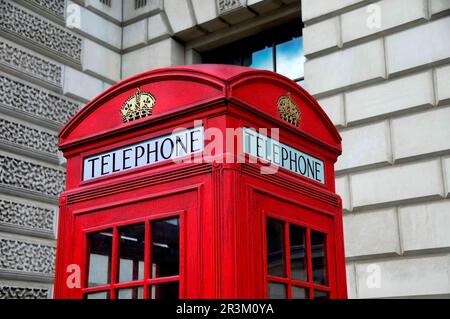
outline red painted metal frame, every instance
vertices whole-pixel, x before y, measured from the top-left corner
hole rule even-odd
[[[66,283],[68,278],[67,266],[73,264],[80,265],[82,283],[86,283],[87,257],[87,231],[110,228],[134,223],[138,220],[146,221],[146,241],[150,238],[149,220],[176,212],[180,213],[180,275],[168,280],[179,280],[181,298],[267,298],[267,278],[266,269],[266,256],[265,219],[267,215],[291,223],[305,227],[309,235],[310,229],[321,231],[327,236],[328,287],[322,287],[311,283],[293,282],[305,287],[315,287],[330,293],[330,298],[347,298],[344,257],[341,200],[335,192],[334,165],[341,151],[341,139],[333,125],[316,101],[293,81],[272,72],[232,66],[198,65],[160,69],[141,74],[114,85],[83,108],[60,132],[60,148],[67,159],[66,191],[60,195],[60,205],[55,284],[55,298],[83,298],[83,293],[97,291],[101,288],[69,288]],[[280,141],[324,161],[326,184],[317,183],[282,168],[275,174],[263,176],[259,170],[262,164],[213,162],[183,163],[163,162],[84,182],[82,180],[82,163],[84,157],[165,134],[179,127],[192,127],[195,120],[201,120],[204,129],[217,128],[223,132],[228,128],[280,128]],[[122,124],[120,108],[124,101],[138,89],[149,91],[157,98],[152,116]],[[298,128],[280,119],[277,107],[277,98],[289,92],[299,108],[303,118]],[[242,157],[239,142],[230,152],[235,159]],[[154,283],[146,267],[144,280],[132,284]],[[117,287],[128,286],[121,283],[110,287],[113,299]],[[150,251],[145,251],[145,263],[150,264]],[[224,159],[227,154],[217,153],[215,159]],[[149,292],[147,287],[143,294],[148,298]],[[306,243],[310,250],[309,236]],[[227,141],[224,133],[223,144]]]
[[[267,274],[267,258],[264,259],[265,278],[267,282],[273,282],[282,283],[287,285],[287,295],[288,299],[292,299],[292,286],[308,289],[309,299],[314,299],[314,290],[322,291],[330,293],[331,289],[329,285],[322,285],[314,283],[312,277],[313,271],[312,267],[311,244],[311,230],[323,233],[326,237],[325,254],[325,260],[328,261],[329,256],[333,257],[334,256],[333,252],[328,250],[329,245],[327,244],[329,233],[323,229],[311,228],[312,226],[297,219],[292,219],[287,217],[281,213],[267,212],[263,210],[262,213],[262,229],[266,230],[266,222],[268,218],[282,222],[284,229],[284,245],[285,249],[284,264],[286,274],[284,277],[274,276]],[[290,233],[289,225],[294,225],[302,227],[306,230],[305,239],[306,246],[305,253],[307,269],[307,281],[292,279],[291,268],[291,263],[289,235]],[[267,256],[266,245],[267,241],[266,234],[267,233],[263,232],[263,246],[264,256]],[[327,261],[325,268],[325,274],[328,276],[330,272],[329,264]],[[264,291],[265,298],[269,297],[268,296],[267,284]],[[280,211],[283,209],[280,206]],[[328,283],[328,278],[326,280]]]
[[[86,240],[90,233],[96,232],[108,229],[113,229],[113,241],[112,254],[110,283],[102,286],[87,287],[87,278],[84,278],[83,285],[81,292],[85,295],[90,293],[108,291],[110,292],[111,299],[117,299],[116,290],[125,288],[143,287],[144,295],[144,300],[149,298],[149,285],[175,282],[184,277],[184,264],[180,263],[179,275],[163,277],[151,278],[150,274],[151,254],[150,241],[151,235],[151,223],[155,221],[162,220],[175,217],[179,218],[180,230],[180,260],[185,260],[185,212],[181,211],[179,212],[173,212],[151,215],[150,216],[97,226],[83,230],[83,236]],[[127,282],[118,282],[118,275],[117,268],[120,249],[118,249],[119,241],[118,228],[128,225],[142,224],[143,222],[145,226],[144,279]],[[88,241],[84,240],[82,247],[82,251],[86,251],[87,258],[89,253]],[[88,258],[85,259],[85,263],[82,268],[85,275],[88,273]],[[184,291],[180,291],[180,297],[184,297]]]

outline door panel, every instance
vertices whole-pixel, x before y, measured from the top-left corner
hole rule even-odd
[[[311,210],[293,199],[278,198],[274,195],[256,192],[254,198],[254,211],[255,221],[259,226],[260,231],[255,235],[260,237],[262,262],[263,289],[264,293],[262,297],[282,299],[286,298],[301,299],[328,298],[336,296],[336,277],[334,247],[333,215]],[[257,238],[253,242],[258,243]]]
[[[73,297],[82,298],[140,299],[145,298],[183,298],[187,296],[186,283],[189,278],[186,260],[199,258],[195,254],[199,239],[196,233],[186,236],[186,229],[198,226],[196,191],[187,192],[128,203],[115,203],[94,211],[75,213],[74,237],[75,241],[73,261],[81,267],[81,289],[72,289]],[[196,290],[196,285],[192,284],[191,289]],[[185,245],[194,249],[185,250]]]

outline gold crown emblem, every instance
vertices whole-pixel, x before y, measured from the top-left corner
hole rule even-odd
[[[139,119],[151,115],[155,104],[156,99],[151,93],[142,91],[137,87],[137,92],[125,101],[120,111],[122,116],[122,118],[124,123]]]
[[[290,93],[286,93],[288,94],[283,96],[279,97],[277,105],[278,105],[278,110],[280,114],[280,118],[292,124],[293,125],[298,126],[301,119],[301,113],[297,105],[293,100],[291,97]]]

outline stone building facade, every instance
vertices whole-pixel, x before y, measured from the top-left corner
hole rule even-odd
[[[112,84],[142,71],[160,67],[214,61],[217,52],[224,56],[239,49],[248,40],[272,30],[276,33],[296,33],[302,40],[305,60],[298,82],[317,98],[342,135],[344,152],[337,165],[337,190],[343,198],[349,298],[406,297],[450,297],[450,0],[293,0],[0,0],[0,298],[51,298],[54,268],[58,194],[64,189],[65,164],[57,149],[57,130],[83,105]]]

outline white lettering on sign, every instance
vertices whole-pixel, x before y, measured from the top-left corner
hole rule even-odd
[[[129,145],[110,151],[94,155],[84,158],[83,163],[83,181],[89,180],[139,167],[151,165],[163,161],[176,159],[188,155],[203,151],[204,147],[204,130],[203,126],[198,126],[193,128],[177,131],[167,135],[157,137],[138,143]]]
[[[308,178],[324,184],[324,162],[316,158],[291,147],[278,141],[261,134],[250,128],[244,128],[243,137],[244,153],[245,153],[268,162],[277,166],[284,168]]]

